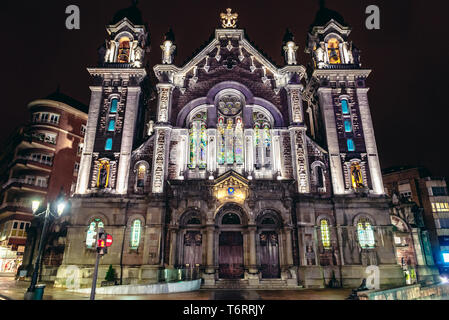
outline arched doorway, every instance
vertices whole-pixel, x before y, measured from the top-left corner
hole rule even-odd
[[[184,214],[180,221],[181,232],[182,250],[180,259],[182,267],[188,269],[195,269],[199,268],[202,264],[202,247],[203,239],[201,231],[201,218],[200,213],[193,211]]]
[[[220,231],[219,236],[218,251],[219,279],[242,279],[244,276],[244,260],[243,237],[243,233],[244,215],[242,209],[236,205],[226,205],[221,209],[217,215],[216,220]]]
[[[269,279],[273,279],[280,278],[281,271],[280,267],[279,244],[279,235],[278,231],[280,227],[280,223],[277,213],[270,211],[265,211],[257,220],[259,240],[259,260],[261,268],[261,272],[262,278]]]

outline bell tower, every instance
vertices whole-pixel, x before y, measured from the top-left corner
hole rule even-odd
[[[143,100],[141,86],[147,74],[146,70],[142,67],[145,55],[149,50],[149,38],[146,28],[143,23],[141,14],[134,1],[132,6],[118,12],[107,29],[109,36],[105,44],[99,51],[99,66],[87,69],[95,81],[91,88],[91,96],[86,136],[77,185],[76,194],[99,193],[126,194],[128,187],[128,179],[132,148],[136,137],[136,125],[141,109],[141,105]]]
[[[324,7],[324,1],[321,1],[321,6],[316,18],[309,31],[306,52],[312,55],[313,63],[312,80],[315,84],[310,93],[314,95],[319,104],[325,130],[325,134],[329,152],[330,164],[334,194],[340,195],[361,192],[378,195],[384,194],[381,171],[369,104],[368,95],[369,88],[366,87],[366,81],[371,71],[361,67],[359,51],[349,39],[351,29],[337,12]]]

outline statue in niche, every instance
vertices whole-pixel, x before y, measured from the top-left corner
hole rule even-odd
[[[313,249],[313,245],[312,244],[308,244],[306,247],[306,254],[307,264],[308,266],[315,265],[315,254]]]
[[[109,183],[109,176],[110,166],[108,161],[103,161],[100,163],[98,175],[97,186],[98,188],[103,189],[107,188]]]
[[[362,174],[360,166],[358,163],[355,163],[351,165],[351,173],[352,185],[354,189],[364,188]]]
[[[317,45],[315,52],[314,50],[316,64],[318,68],[321,68],[324,64],[325,63],[324,58],[324,54],[325,52],[321,45],[319,45],[318,47]]]

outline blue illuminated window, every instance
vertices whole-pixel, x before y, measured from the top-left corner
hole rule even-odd
[[[111,119],[109,122],[108,131],[115,131],[115,123],[116,123],[115,119]]]
[[[344,114],[348,114],[350,113],[349,110],[348,100],[345,99],[341,100],[342,108],[343,115]]]
[[[348,139],[347,141],[348,151],[355,151],[355,147],[354,142],[352,139]]]
[[[116,113],[117,111],[118,104],[118,100],[119,99],[115,98],[111,100],[111,104],[110,113]]]
[[[344,123],[345,127],[345,132],[352,132],[352,124],[350,119],[346,119]]]
[[[111,151],[112,149],[112,145],[113,141],[112,138],[108,138],[106,142],[105,150],[107,151]]]
[[[449,263],[449,253],[442,253],[443,257],[444,264],[445,263]]]

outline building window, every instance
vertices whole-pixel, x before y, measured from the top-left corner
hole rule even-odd
[[[357,223],[357,228],[359,243],[362,248],[373,248],[375,247],[375,243],[374,232],[370,222],[366,219],[362,219]]]
[[[51,113],[34,113],[32,117],[32,121],[35,123],[46,123],[59,124],[60,119],[60,115]]]
[[[43,188],[46,188],[47,186],[47,178],[41,177],[37,177],[36,180],[36,186]]]
[[[87,128],[86,125],[81,125],[81,135],[84,136],[85,136]]]
[[[269,119],[262,112],[257,112],[253,114],[254,128],[254,137],[255,159],[255,168],[260,170],[263,166],[269,168],[271,165],[271,150],[272,142],[271,131],[271,127]]]
[[[190,147],[189,168],[194,169],[197,167],[201,169],[205,169],[207,164],[207,136],[206,131],[207,129],[205,121],[207,120],[207,114],[204,112],[200,112],[194,116],[189,133]]]
[[[341,101],[342,109],[342,113],[345,115],[349,115],[350,113],[348,102],[348,100],[346,99],[342,99]]]
[[[26,238],[27,236],[27,231],[30,225],[30,223],[28,222],[18,221],[14,221],[10,236],[13,237],[22,238]]]
[[[79,163],[75,163],[74,168],[74,174],[75,176],[78,175],[80,165]]]
[[[112,132],[115,131],[115,126],[116,122],[115,119],[110,119],[108,127],[108,131]]]
[[[130,45],[130,39],[126,37],[124,37],[120,39],[118,53],[117,62],[122,63],[129,63]]]
[[[138,188],[142,188],[145,186],[145,182],[146,180],[148,167],[143,163],[142,163],[138,166],[137,173],[137,186]]]
[[[118,105],[118,100],[117,98],[113,98],[111,101],[110,109],[110,113],[117,113]]]
[[[335,38],[331,38],[328,42],[328,55],[330,64],[341,64],[341,56],[339,46],[340,45],[339,41]]]
[[[322,243],[324,248],[329,248],[331,247],[330,242],[330,233],[328,220],[324,219],[322,219],[320,224],[321,226],[321,237]]]
[[[86,247],[90,249],[92,249],[96,247],[96,238],[97,232],[99,228],[104,228],[104,223],[99,219],[95,219],[89,226],[86,236]]]
[[[84,145],[85,144],[81,143],[78,145],[77,151],[77,155],[80,156],[82,154]]]
[[[446,196],[448,195],[447,190],[447,188],[445,187],[432,187],[432,195],[435,196]]]
[[[347,142],[348,151],[350,152],[354,152],[355,151],[355,147],[353,139],[348,139]]]
[[[53,133],[45,132],[33,132],[32,135],[33,138],[43,142],[51,144],[56,145],[57,138],[57,134]]]
[[[432,211],[435,212],[449,212],[449,203],[443,203],[437,202],[439,203],[432,203]]]
[[[106,151],[110,151],[112,150],[113,140],[112,138],[108,138],[106,142],[105,149]]]
[[[131,247],[132,249],[136,249],[138,248],[140,243],[141,229],[141,221],[139,220],[134,220],[131,231]]]
[[[344,124],[345,128],[345,132],[348,133],[352,132],[352,123],[350,119],[345,119]]]

